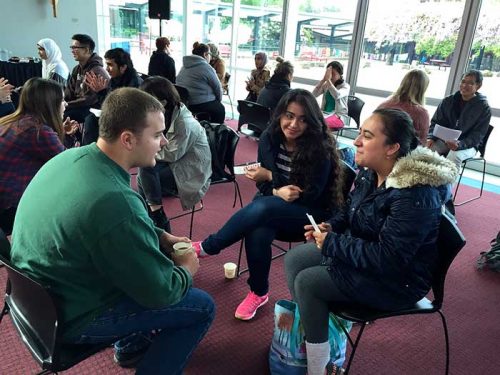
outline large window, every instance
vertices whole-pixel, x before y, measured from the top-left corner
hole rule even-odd
[[[496,110],[500,109],[500,94],[498,88],[500,85],[500,37],[499,26],[500,2],[497,0],[483,0],[477,26],[475,30],[472,47],[469,54],[468,68],[480,70],[483,74],[483,84],[480,92],[487,96],[490,106]],[[487,153],[487,160],[500,164],[500,118],[492,118],[492,124],[497,127],[493,132],[488,142]]]
[[[295,76],[320,80],[323,76],[325,67],[328,62],[336,60],[342,63],[346,72],[349,60],[356,6],[357,2],[345,0],[339,1],[309,0],[291,1],[289,13],[295,17],[294,24],[289,26],[295,34],[293,42],[293,54],[291,58],[295,67]]]
[[[363,46],[362,60],[359,68],[357,86],[393,92],[409,68],[418,67],[426,70],[430,77],[430,83],[427,93],[427,97],[441,98],[445,96],[445,92],[461,22],[465,0],[445,0],[439,1],[417,0],[370,0]]]
[[[484,77],[483,86],[480,91],[487,96],[490,106],[500,109],[500,94],[498,88],[500,85],[500,30],[499,25],[500,3],[498,0],[483,0],[480,14],[474,36],[472,48],[469,57],[469,68],[481,70]]]
[[[171,50],[172,56],[176,61],[176,65],[180,67],[182,63],[182,46],[180,42],[182,40],[183,30],[182,26],[183,20],[183,13],[182,2],[171,2],[171,19],[160,21],[156,19],[149,19],[148,12],[148,0],[138,0],[131,2],[120,0],[101,0],[103,29],[105,45],[103,50],[120,47],[130,53],[135,67],[139,72],[147,73],[149,60],[151,53],[156,49],[155,44],[156,37],[163,36],[168,37],[171,41]]]

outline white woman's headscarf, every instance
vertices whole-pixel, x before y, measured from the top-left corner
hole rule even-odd
[[[45,50],[47,57],[47,59],[42,60],[42,77],[49,79],[54,72],[63,78],[63,79],[67,79],[69,74],[69,70],[67,66],[62,59],[62,54],[60,48],[51,38],[45,38],[40,40],[37,44]]]

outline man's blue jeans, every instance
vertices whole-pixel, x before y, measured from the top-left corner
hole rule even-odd
[[[80,336],[66,341],[78,344],[100,343],[104,342],[115,343],[115,349],[131,352],[138,351],[149,345],[150,346],[137,368],[136,374],[181,374],[190,356],[209,328],[215,316],[215,305],[210,295],[199,289],[191,288],[183,299],[177,304],[163,308],[149,309],[144,307],[127,297],[95,319],[87,326]],[[157,331],[153,336],[149,335],[153,330]]]
[[[304,225],[309,223],[305,213],[311,213],[318,223],[329,217],[329,212],[321,208],[313,208],[295,203],[289,203],[277,196],[256,196],[252,202],[235,213],[218,232],[212,234],[202,242],[202,247],[207,254],[213,255],[217,254],[223,249],[244,238],[248,266],[250,275],[248,282],[250,288],[256,295],[263,296],[268,292],[269,286],[268,280],[272,256],[271,244],[275,237],[276,233],[291,234],[304,233]]]

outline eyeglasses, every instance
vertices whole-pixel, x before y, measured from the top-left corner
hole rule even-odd
[[[474,81],[470,81],[462,80],[461,83],[461,85],[472,86],[476,84],[476,82]]]
[[[71,46],[69,47],[71,50],[80,49],[85,49],[88,47],[80,46]]]

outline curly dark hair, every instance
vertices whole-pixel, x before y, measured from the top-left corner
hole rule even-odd
[[[292,157],[292,165],[290,179],[290,183],[300,186],[304,190],[310,190],[315,170],[311,166],[317,165],[317,160],[330,159],[332,167],[327,185],[330,191],[331,200],[325,203],[328,208],[337,207],[341,206],[344,199],[342,191],[343,181],[343,173],[335,139],[332,135],[325,122],[323,115],[315,98],[309,91],[302,89],[294,89],[289,91],[282,97],[275,110],[271,121],[270,128],[271,133],[274,139],[281,143],[285,143],[285,137],[281,129],[280,121],[283,114],[285,114],[290,103],[294,102],[301,106],[304,112],[305,121],[307,125],[304,132],[296,141],[296,148]]]

